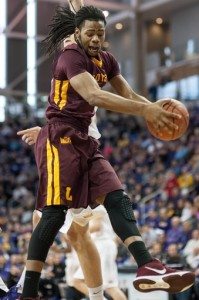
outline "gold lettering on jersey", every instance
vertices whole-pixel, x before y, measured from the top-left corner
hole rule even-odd
[[[102,73],[98,73],[94,75],[93,76],[98,83],[106,83],[107,81],[107,75]]]
[[[69,137],[62,137],[64,138],[60,138],[60,143],[63,144],[71,144],[72,142],[71,143],[71,138]]]
[[[66,200],[71,201],[72,201],[71,187],[66,187]]]

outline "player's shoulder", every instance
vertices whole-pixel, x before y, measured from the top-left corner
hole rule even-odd
[[[67,63],[77,61],[83,61],[85,60],[85,56],[83,52],[79,46],[75,43],[72,44],[67,46],[61,50],[58,54],[56,62],[59,64],[57,65],[65,65]]]
[[[70,53],[77,53],[77,52],[83,55],[83,52],[81,48],[78,44],[74,42],[74,43],[68,45],[61,50],[61,54]]]
[[[113,59],[114,57],[114,56],[111,52],[107,51],[103,51],[105,50],[101,51],[101,56],[106,58]]]
[[[113,65],[117,64],[116,60],[114,56],[111,52],[107,51],[101,51],[101,56],[102,60],[106,62],[111,65]]]

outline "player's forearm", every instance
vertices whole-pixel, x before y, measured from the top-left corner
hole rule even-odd
[[[131,87],[124,77],[120,74],[112,78],[110,81],[111,86],[112,86],[117,93],[119,95],[123,97],[128,99],[132,99],[132,100],[146,103],[150,103],[150,101],[144,97],[136,93]]]
[[[130,99],[134,101],[136,101],[146,103],[150,103],[150,101],[146,98],[136,93],[131,89],[125,89],[119,94],[125,98]]]
[[[69,6],[71,11],[73,11],[75,13],[80,10],[80,8],[84,5],[83,0],[68,0]]]
[[[137,101],[137,98],[131,100],[119,95],[114,94],[100,89],[99,86],[91,74],[87,72],[82,73],[75,76],[70,79],[70,83],[76,92],[91,105],[103,108],[109,110],[122,113],[141,116],[145,117],[147,109],[153,104],[149,103],[141,102]]]
[[[88,101],[91,105],[100,107],[109,110],[116,112],[140,116],[145,116],[145,110],[146,108],[150,103],[151,102],[137,101],[137,98],[133,99],[127,99],[118,95],[113,94],[106,91],[98,90],[100,91],[96,91],[96,92]]]
[[[77,13],[84,4],[83,5],[83,0],[68,0],[70,10],[75,13]],[[75,42],[74,34],[72,35],[71,36],[66,38],[63,42],[63,46],[65,47],[70,44]]]
[[[140,102],[144,103],[148,103],[152,102],[150,101],[146,98],[137,94],[133,93],[134,94],[131,94],[130,98],[131,100]]]
[[[128,92],[130,93],[126,93],[122,95],[123,97],[131,100],[143,103],[149,103],[152,101],[150,101],[146,98],[140,95],[135,93],[136,92]]]

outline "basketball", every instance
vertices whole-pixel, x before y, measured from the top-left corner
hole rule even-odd
[[[163,128],[161,129],[161,133],[154,127],[152,123],[147,121],[147,125],[148,129],[153,136],[161,140],[169,141],[171,140],[175,140],[181,137],[186,131],[188,127],[189,121],[189,114],[187,109],[184,104],[174,99],[172,99],[167,102],[162,103],[163,110],[164,109],[167,111],[173,112],[181,115],[183,117],[180,119],[173,119],[173,121],[177,126],[178,124],[178,128],[177,130],[173,128],[172,128],[169,133],[165,127],[165,129]]]

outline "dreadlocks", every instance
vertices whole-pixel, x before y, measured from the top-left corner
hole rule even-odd
[[[57,9],[55,14],[50,25],[49,26],[50,30],[47,37],[45,38],[43,42],[45,45],[46,52],[50,54],[52,53],[60,47],[60,45],[65,38],[75,33],[75,28],[81,28],[82,25],[85,20],[103,21],[106,26],[106,20],[104,15],[102,11],[99,9],[93,6],[85,6],[83,7],[75,14],[69,9],[65,7],[60,7],[60,5]]]
[[[106,20],[104,15],[102,11],[102,10],[99,9],[93,6],[84,6],[76,13],[75,18],[75,23],[77,28],[80,28],[82,24],[85,20],[90,20],[99,21],[99,20],[103,21],[106,26]]]
[[[55,14],[50,25],[49,26],[50,30],[47,37],[44,39],[43,44],[44,44],[44,48],[46,48],[46,53],[52,54],[60,45],[63,40],[68,36],[74,33],[75,29],[75,14],[69,9],[65,7],[61,7],[59,6],[56,10]]]

